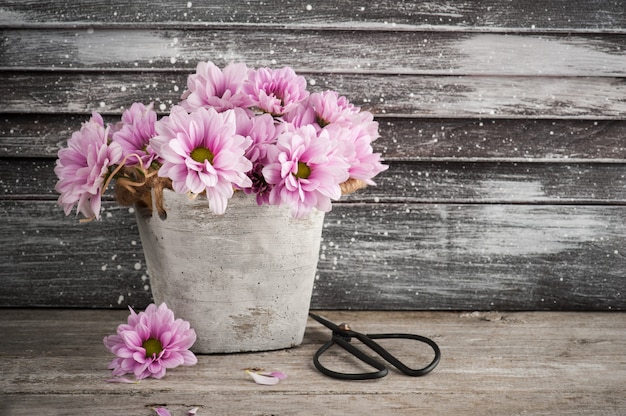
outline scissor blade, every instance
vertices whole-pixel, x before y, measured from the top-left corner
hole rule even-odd
[[[333,331],[339,331],[343,332],[339,326],[324,318],[318,315],[309,312],[309,316]]]

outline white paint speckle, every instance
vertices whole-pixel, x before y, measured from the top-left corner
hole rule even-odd
[[[138,262],[134,264],[134,269],[136,270],[140,270],[141,268],[142,267],[140,262]]]
[[[306,9],[307,11],[311,11],[312,9],[312,5],[308,4],[307,6],[306,4]]]
[[[118,305],[121,305],[124,300],[124,296],[123,295],[119,295],[117,302]]]

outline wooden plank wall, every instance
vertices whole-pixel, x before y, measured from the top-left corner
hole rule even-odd
[[[177,102],[198,60],[211,60],[222,67],[234,59],[255,67],[289,65],[306,77],[312,91],[334,89],[377,116],[382,135],[375,145],[391,166],[375,186],[343,200],[327,215],[313,308],[400,309],[625,310],[626,301],[626,2],[613,0],[505,1],[436,0],[431,2],[365,1],[133,1],[1,0],[0,13],[0,306],[114,307],[143,306],[150,301],[149,283],[133,214],[108,199],[103,221],[85,225],[65,216],[55,202],[53,165],[58,150],[94,109],[113,120],[134,101],[155,102],[162,113]]]

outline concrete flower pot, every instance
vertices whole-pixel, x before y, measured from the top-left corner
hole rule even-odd
[[[189,321],[199,337],[191,350],[198,353],[219,353],[272,350],[292,347],[301,344],[304,334],[318,259],[324,213],[315,210],[308,218],[294,220],[287,207],[257,206],[254,197],[237,192],[231,200],[225,214],[220,216],[212,214],[204,196],[192,201],[186,196],[165,189],[163,200],[167,215],[163,220],[156,213],[149,218],[137,213],[138,224],[155,304],[165,302],[174,312],[176,316]]]

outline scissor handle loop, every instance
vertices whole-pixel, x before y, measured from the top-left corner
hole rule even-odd
[[[313,360],[315,367],[323,374],[333,378],[347,380],[362,380],[382,378],[388,374],[388,370],[385,365],[364,354],[361,350],[352,345],[349,341],[341,337],[333,336],[333,339],[324,344],[314,355]],[[377,369],[379,371],[360,373],[342,373],[331,370],[323,366],[319,360],[320,356],[334,344],[337,344],[363,362]]]
[[[439,363],[441,354],[438,345],[429,338],[413,334],[398,334],[394,333],[386,334],[369,334],[365,335],[351,331],[348,331],[350,335],[358,339],[392,365],[406,375],[414,377],[424,376],[433,370]],[[361,350],[350,343],[349,338],[334,333],[332,340],[323,345],[315,354],[313,360],[315,366],[321,373],[333,378],[349,380],[358,380],[375,379],[383,377],[388,374],[388,370],[384,364],[367,355]],[[425,367],[418,369],[413,369],[407,366],[380,345],[373,339],[410,339],[419,341],[425,343],[431,347],[435,355],[432,361]],[[320,356],[330,348],[334,343],[341,347],[361,361],[377,369],[379,371],[360,373],[342,373],[331,370],[323,366],[319,360]]]
[[[364,334],[350,330],[347,325],[337,325],[320,316],[311,313],[310,316],[333,331],[332,338],[316,352],[313,359],[315,367],[322,373],[332,378],[351,380],[361,380],[381,378],[389,372],[384,364],[367,355],[349,342],[351,338],[356,338],[400,371],[406,375],[414,377],[424,376],[433,370],[439,363],[441,355],[438,345],[432,340],[423,336],[412,334],[396,333],[374,334]],[[389,352],[373,339],[385,339],[383,338],[402,339],[409,339],[419,341],[430,346],[434,353],[434,359],[426,366],[419,369],[413,369],[407,366]],[[341,347],[361,361],[377,369],[378,371],[366,373],[340,373],[324,367],[319,361],[319,357],[335,344]]]
[[[385,334],[368,334],[358,338],[365,344],[377,353],[383,358],[403,373],[409,376],[415,377],[424,376],[433,370],[438,364],[441,357],[441,353],[437,344],[429,338],[414,334],[390,333]],[[419,369],[413,369],[407,366],[402,362],[373,340],[376,339],[410,339],[422,342],[430,346],[434,353],[434,359],[426,366]]]

